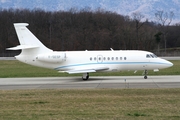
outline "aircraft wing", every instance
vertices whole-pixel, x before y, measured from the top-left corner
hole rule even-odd
[[[95,68],[86,68],[76,69],[68,71],[65,71],[70,74],[81,73],[90,73],[100,71],[108,70],[110,68],[106,67],[99,67]]]

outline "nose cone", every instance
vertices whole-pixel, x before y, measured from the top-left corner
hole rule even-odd
[[[173,65],[173,63],[169,61],[165,60],[162,61],[164,61],[164,65],[168,68],[168,67],[172,67]]]
[[[173,63],[168,61],[169,62],[169,66],[172,67],[173,65]]]

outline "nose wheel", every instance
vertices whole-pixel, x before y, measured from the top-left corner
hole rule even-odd
[[[84,81],[89,79],[89,73],[84,73],[82,77],[82,78]]]
[[[145,79],[149,78],[147,77],[148,71],[146,70],[144,70],[143,76],[144,74],[144,79]]]

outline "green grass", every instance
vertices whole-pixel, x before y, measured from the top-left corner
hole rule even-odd
[[[53,70],[42,68],[37,67],[25,64],[15,60],[16,61],[2,61],[4,60],[0,61],[0,76],[1,78],[12,77],[53,77],[70,76],[81,76],[81,74],[72,74],[70,75],[66,73],[60,73],[54,70]],[[174,63],[174,65],[173,67],[161,70],[158,72],[149,71],[149,75],[180,75],[180,61],[170,61]],[[126,71],[124,72],[119,72],[101,73],[91,73],[90,76],[125,76],[138,75],[142,75],[143,71],[139,71],[135,74],[134,75],[134,71]]]
[[[180,120],[180,89],[50,89],[48,90],[0,90],[0,119],[5,120],[70,120],[118,120],[122,119],[127,120],[137,120],[142,119],[152,120],[156,119],[161,120],[169,119],[174,120]],[[69,76],[68,74],[60,73],[56,71],[27,65],[23,63],[16,61],[0,61],[0,77],[32,77],[55,76]],[[174,66],[170,68],[162,70],[156,73],[152,72],[149,72],[150,75],[179,75],[180,69],[180,61],[170,61],[174,63]],[[131,71],[129,72],[101,73],[90,74],[92,75],[101,76],[112,75],[110,76],[119,75],[117,76],[126,75],[142,75],[142,70],[135,74]]]
[[[5,120],[14,120],[12,119],[21,120],[35,120],[33,119],[42,120],[121,120],[119,119],[132,120],[147,119],[152,120],[156,119],[161,120],[169,119],[174,120],[180,120],[180,89],[81,89],[77,90],[73,89],[69,90],[63,90],[56,89],[52,90],[18,90],[8,91],[0,90],[0,119]]]
[[[58,72],[53,70],[37,67],[25,64],[15,60],[11,60],[13,61],[0,61],[0,77],[41,77],[45,76],[43,77],[52,76],[58,76],[59,74]]]

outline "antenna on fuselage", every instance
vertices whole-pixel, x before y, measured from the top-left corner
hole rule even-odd
[[[111,51],[114,51],[113,48],[110,48]]]

